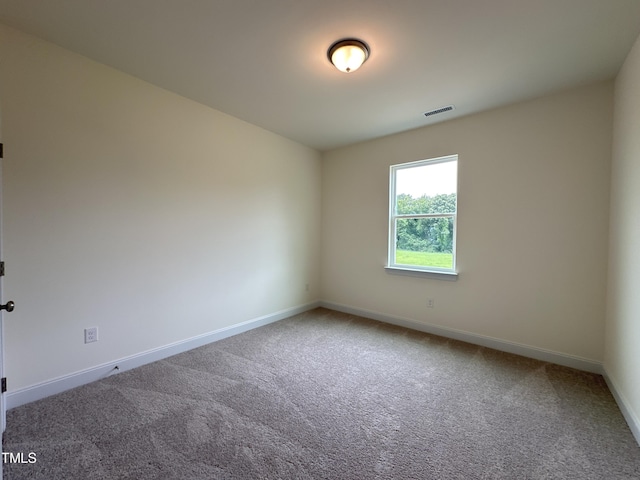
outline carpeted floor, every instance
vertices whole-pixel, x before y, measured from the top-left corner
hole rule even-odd
[[[640,479],[640,450],[602,378],[603,377],[323,309],[318,309],[9,411],[3,451],[36,453],[36,463],[4,464],[5,480],[32,479],[158,479],[405,479]]]

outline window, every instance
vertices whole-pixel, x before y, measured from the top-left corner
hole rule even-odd
[[[388,268],[426,272],[456,274],[456,227],[457,205],[457,154],[438,158],[395,165],[390,166],[390,210]]]

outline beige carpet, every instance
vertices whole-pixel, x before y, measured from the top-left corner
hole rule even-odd
[[[43,400],[9,411],[3,450],[37,454],[36,464],[4,464],[5,479],[29,479],[402,479],[640,479],[640,451],[601,376],[590,374],[323,309],[318,309]]]

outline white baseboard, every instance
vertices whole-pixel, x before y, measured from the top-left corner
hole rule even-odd
[[[604,374],[602,363],[582,358],[454,329],[428,324],[405,318],[380,313],[325,301],[321,301],[287,309],[184,340],[133,355],[17,390],[8,392],[6,396],[6,408],[11,409],[106,377],[116,372],[122,372],[137,367],[265,325],[275,322],[320,306],[330,309],[360,316],[424,332],[491,348],[502,351],[599,374]]]
[[[104,378],[116,372],[122,372],[196,348],[243,332],[275,322],[320,306],[320,301],[287,309],[250,320],[241,323],[143,352],[56,378],[34,385],[6,393],[6,408],[10,409]]]
[[[621,392],[618,388],[616,382],[608,374],[605,367],[603,370],[603,376],[608,386],[630,429],[639,446],[640,444],[640,419],[634,414],[633,410],[629,407],[629,403],[625,396]]]
[[[503,340],[450,328],[428,324],[405,318],[380,313],[325,301],[321,301],[320,306],[330,309],[364,317],[436,335],[490,348],[501,351],[577,369],[593,373],[603,374],[603,364],[599,362],[579,357]]]

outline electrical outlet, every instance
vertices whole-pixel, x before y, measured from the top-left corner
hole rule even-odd
[[[85,344],[88,343],[97,342],[98,340],[98,327],[91,327],[84,330],[84,334]]]
[[[427,300],[427,308],[434,308],[434,300],[430,298],[428,299]]]

